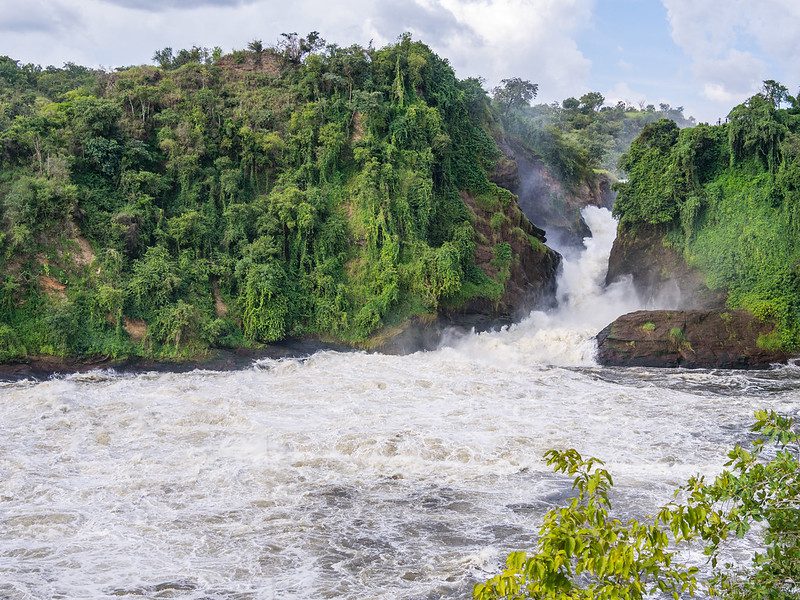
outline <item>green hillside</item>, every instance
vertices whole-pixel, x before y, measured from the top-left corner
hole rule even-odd
[[[384,49],[327,46],[313,33],[304,39],[288,34],[277,47],[265,48],[259,41],[229,55],[198,49],[155,53],[160,66],[137,66],[106,73],[72,65],[43,69],[2,57],[0,67],[0,361],[28,355],[191,356],[214,346],[249,346],[293,336],[313,335],[357,343],[385,325],[474,301],[499,304],[521,241],[535,253],[548,253],[517,208],[513,194],[486,179],[500,154],[489,130],[495,126],[491,102],[477,80],[458,81],[448,63],[408,36]],[[488,235],[479,232],[482,216],[492,216]],[[484,247],[482,269],[476,265],[476,247]]]
[[[726,290],[731,308],[745,308],[760,318],[777,324],[776,332],[759,341],[765,347],[794,351],[800,347],[800,104],[779,84],[770,81],[765,83],[765,90],[731,111],[728,123],[716,126],[703,125],[679,131],[673,122],[665,120],[646,126],[619,165],[629,174],[629,182],[618,185],[619,194],[615,207],[623,231],[632,236],[640,224],[660,225],[666,232],[666,242],[681,251],[690,265],[698,268],[705,276],[709,288]]]

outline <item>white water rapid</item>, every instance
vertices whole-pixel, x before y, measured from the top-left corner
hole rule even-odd
[[[593,234],[584,240],[585,249],[579,253],[572,252],[565,255],[558,284],[559,309],[548,312],[534,311],[528,318],[499,332],[488,332],[459,339],[453,344],[460,352],[494,361],[510,361],[528,365],[543,364],[566,366],[590,366],[595,364],[594,357],[596,350],[594,335],[617,317],[642,307],[630,281],[620,281],[606,287],[605,280],[609,256],[616,234],[616,222],[606,208],[586,207],[582,213]]]
[[[590,208],[585,215],[594,233],[584,253],[566,263],[561,283],[562,310],[537,314],[506,330],[458,339],[437,351],[401,356],[323,351],[305,359],[264,360],[242,371],[122,375],[106,372],[0,385],[0,599],[158,598],[256,600],[467,598],[473,583],[494,573],[508,550],[531,547],[542,514],[569,494],[568,481],[552,475],[541,459],[546,449],[571,447],[605,459],[616,480],[615,507],[623,515],[641,516],[671,497],[672,489],[692,474],[718,472],[730,445],[745,440],[753,410],[762,407],[795,414],[800,410],[800,370],[792,367],[763,372],[628,370],[602,368],[594,365],[592,336],[616,315],[636,306],[624,284],[603,290],[602,279],[615,225],[606,212]]]

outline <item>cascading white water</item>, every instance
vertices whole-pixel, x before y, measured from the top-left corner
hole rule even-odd
[[[592,232],[592,236],[584,239],[585,249],[574,258],[567,257],[563,262],[563,268],[558,285],[558,292],[560,309],[555,316],[555,320],[561,323],[588,327],[596,329],[605,325],[620,315],[642,307],[630,280],[621,280],[606,287],[605,282],[609,258],[616,235],[617,223],[608,209],[590,206],[583,209],[582,216]]]
[[[593,334],[617,313],[631,309],[629,289],[602,287],[603,264],[613,233],[613,221],[603,211],[590,209],[584,214],[594,233],[583,255],[566,261],[560,285],[562,308],[549,314],[538,313],[508,330],[472,336],[439,350],[400,357],[358,353],[320,352],[306,359],[265,360],[242,372],[121,375],[110,372],[0,385],[0,597],[15,600],[50,598],[147,598],[280,600],[406,600],[468,597],[472,583],[495,572],[508,550],[530,547],[542,514],[569,494],[569,482],[553,475],[541,461],[546,449],[571,447],[606,460],[615,480],[614,508],[624,515],[641,515],[671,497],[673,488],[695,472],[712,473],[722,466],[727,448],[745,438],[753,409],[761,407],[792,413],[800,411],[800,368],[761,372],[724,372],[603,369],[592,365]]]
[[[605,282],[609,256],[616,234],[616,222],[608,209],[590,206],[583,209],[582,214],[592,233],[591,237],[585,238],[583,252],[565,254],[558,282],[558,309],[547,312],[535,311],[526,319],[499,332],[488,332],[462,339],[451,345],[471,355],[488,357],[492,360],[551,364],[567,366],[593,365],[596,348],[594,337],[598,331],[622,314],[643,308],[630,280],[621,280],[606,287]]]

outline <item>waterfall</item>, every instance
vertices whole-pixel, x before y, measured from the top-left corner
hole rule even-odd
[[[446,345],[473,356],[491,356],[491,360],[554,364],[568,366],[593,365],[596,351],[594,335],[619,316],[643,307],[629,278],[605,286],[605,280],[610,253],[616,235],[617,223],[608,209],[590,206],[582,209],[582,215],[593,235],[583,240],[584,247],[580,252],[565,252],[557,287],[558,307],[550,311],[535,311],[519,323],[501,330],[447,340]]]
[[[583,215],[593,232],[582,251],[566,257],[559,283],[560,308],[531,314],[525,321],[500,331],[465,336],[436,351],[397,356],[374,353],[322,351],[306,358],[264,359],[242,371],[122,374],[106,371],[33,382],[0,383],[0,598],[250,598],[372,600],[460,599],[468,597],[473,584],[499,571],[509,551],[532,548],[544,512],[570,497],[568,478],[555,476],[542,458],[549,448],[571,448],[604,459],[615,480],[614,507],[620,515],[648,514],[672,498],[674,489],[693,474],[714,475],[726,461],[726,450],[745,436],[755,408],[775,409],[791,414],[800,410],[800,372],[796,367],[760,372],[618,370],[594,368],[594,334],[618,314],[638,307],[629,282],[604,287],[605,267],[616,226],[608,210],[587,208]],[[747,564],[752,546],[746,538],[738,563]],[[686,561],[703,567],[706,557],[698,551]]]

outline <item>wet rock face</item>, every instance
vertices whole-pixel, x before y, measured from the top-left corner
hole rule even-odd
[[[581,216],[581,209],[588,206],[611,208],[616,196],[611,187],[611,179],[604,175],[598,175],[591,181],[583,181],[573,189],[567,188],[549,169],[540,158],[513,140],[501,139],[496,141],[503,154],[491,176],[492,181],[516,194],[519,199],[519,204],[525,216],[538,226],[545,229],[550,240],[560,247],[582,248],[583,238],[591,236],[591,232]]]
[[[745,311],[699,310],[660,310],[656,311],[638,311],[621,316],[597,335],[598,349],[598,361],[604,366],[626,366],[747,369],[766,368],[775,363],[785,363],[790,357],[782,352],[762,349],[758,345],[758,338],[771,332],[772,326],[764,323]]]
[[[654,226],[639,226],[635,229],[620,229],[611,251],[606,282],[610,284],[626,276],[631,276],[637,293],[643,302],[647,304],[689,309],[721,309],[725,308],[726,294],[721,290],[711,290],[706,286],[704,276],[698,271],[690,267],[678,251],[664,244],[665,230]]]
[[[504,218],[492,221],[493,217],[497,219],[497,213],[482,207],[470,194],[462,193],[462,198],[473,215],[473,222],[478,235],[475,253],[476,266],[482,270],[491,278],[496,279],[499,273],[495,261],[494,249],[498,243],[508,243],[511,248],[512,258],[504,293],[497,303],[487,299],[476,299],[459,308],[458,314],[484,315],[491,318],[514,319],[526,316],[531,310],[554,307],[556,303],[557,274],[561,261],[561,255],[547,246],[545,232],[533,224],[522,212],[515,202],[501,209]],[[455,314],[446,314],[447,318],[453,318]]]

